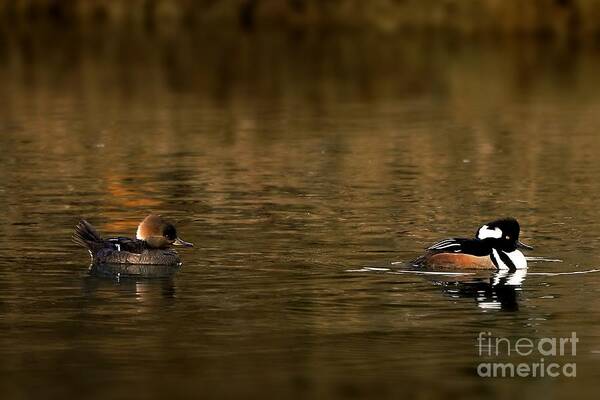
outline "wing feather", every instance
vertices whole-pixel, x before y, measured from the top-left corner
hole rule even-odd
[[[454,238],[449,238],[451,239],[445,239],[435,243],[434,244],[427,248],[427,250],[454,250],[452,251],[460,250],[462,246],[462,240]]]
[[[426,249],[430,252],[437,253],[446,252],[461,253],[478,256],[489,255],[491,252],[491,248],[487,242],[479,239],[455,238],[448,238],[435,243]]]

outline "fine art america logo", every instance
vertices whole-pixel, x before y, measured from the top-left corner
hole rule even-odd
[[[487,358],[505,358],[510,357],[511,362],[482,362],[477,365],[477,374],[482,377],[531,377],[535,378],[554,377],[576,377],[576,362],[569,362],[576,354],[576,346],[579,341],[576,332],[572,332],[570,337],[546,337],[533,340],[525,337],[518,338],[495,337],[489,332],[480,332],[477,338],[478,356]],[[532,357],[535,362],[529,362]]]

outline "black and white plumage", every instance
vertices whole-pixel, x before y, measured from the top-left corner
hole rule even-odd
[[[435,252],[445,252],[471,254],[478,256],[483,256],[489,254],[490,250],[489,242],[477,239],[457,238],[450,238],[439,241],[427,248],[428,251]]]
[[[514,218],[505,218],[483,225],[477,230],[476,237],[472,239],[466,238],[450,238],[439,241],[428,247],[424,255],[412,261],[411,265],[422,267],[439,267],[446,268],[453,267],[457,268],[513,270],[528,268],[525,257],[518,248],[532,249],[519,241],[520,226]]]

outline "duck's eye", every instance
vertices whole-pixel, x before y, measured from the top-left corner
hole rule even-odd
[[[507,240],[510,240],[510,236],[506,235],[508,236],[505,236],[506,241]]]
[[[175,229],[172,225],[168,225],[164,230],[163,232],[163,236],[169,240],[175,240],[177,236],[176,230]]]

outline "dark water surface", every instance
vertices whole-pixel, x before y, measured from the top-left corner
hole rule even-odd
[[[600,54],[593,49],[573,49],[535,44],[482,43],[470,46],[399,38],[261,37],[127,37],[121,41],[95,37],[34,37],[4,38],[0,47],[0,298],[0,397],[5,398],[166,398],[170,397],[321,398],[449,398],[596,398],[600,372],[600,273],[553,275],[532,274],[583,271],[600,267],[600,136]],[[151,210],[175,220],[182,238],[197,245],[181,251],[184,266],[170,278],[115,280],[88,273],[89,254],[69,241],[73,226],[83,216],[107,234],[133,235],[137,224]],[[509,214],[521,220],[523,240],[536,248],[529,255],[563,259],[563,263],[533,262],[526,276],[435,276],[398,273],[403,264],[440,237],[473,234],[480,223]],[[477,335],[482,331],[511,339],[578,336],[577,356],[563,358],[577,363],[577,377],[490,379],[478,377]],[[490,361],[540,361],[537,356],[499,358]]]

